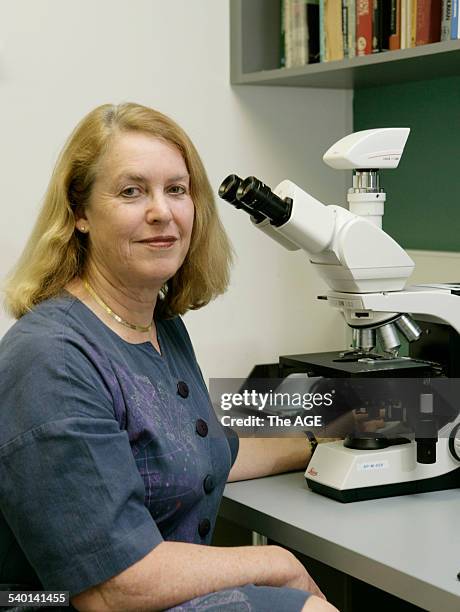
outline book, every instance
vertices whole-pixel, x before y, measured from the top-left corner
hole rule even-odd
[[[373,0],[372,29],[372,52],[374,53],[389,50],[390,25],[391,23],[391,2],[383,0]]]
[[[459,0],[452,0],[452,12],[451,27],[451,31],[450,38],[455,39],[459,38],[459,30],[458,26],[459,22]]]
[[[283,6],[283,11],[284,17],[283,21],[284,29],[285,56],[285,67],[288,68],[292,66],[292,34],[291,29],[290,8],[291,0],[282,0]]]
[[[320,62],[325,61],[326,51],[325,35],[324,20],[325,4],[325,0],[319,0],[319,28],[320,50]]]
[[[390,17],[389,50],[396,50],[401,48],[401,0],[391,0]]]
[[[408,7],[407,5],[409,0],[401,0],[400,5],[401,3],[401,11],[400,34],[400,48],[403,49],[407,48],[407,27]]]
[[[380,18],[381,4],[381,0],[373,0],[372,5],[372,53],[380,52],[380,39],[381,35],[379,26]]]
[[[319,39],[319,0],[282,0],[281,5],[281,42],[282,48],[280,65],[290,68],[316,62],[320,60]]]
[[[360,56],[372,53],[372,23],[371,0],[358,0],[356,14],[356,54]]]
[[[451,29],[452,13],[452,0],[443,0],[442,3],[441,33],[441,41],[450,40]]]
[[[348,4],[347,0],[341,0],[342,8],[342,32],[343,48],[343,52],[344,58],[348,58],[349,56],[348,41],[349,43],[348,31],[349,27],[348,18]]]
[[[440,41],[441,29],[441,15],[442,9],[441,0],[417,0],[416,29],[416,44],[417,46]]]
[[[293,54],[291,66],[301,66],[307,63],[307,48],[308,42],[306,38],[305,7],[303,0],[291,0],[290,6],[291,16],[291,28],[293,43]]]
[[[306,0],[293,0],[293,5],[295,24],[295,47],[296,51],[295,55],[296,61],[296,65],[299,66],[304,65],[308,63],[308,40],[307,17],[307,11]]]
[[[284,8],[285,66],[289,68],[303,65],[307,63],[307,54],[308,42],[306,29],[305,4],[304,0],[283,0]]]
[[[319,39],[320,35],[319,30],[319,4],[318,0],[309,0],[306,5],[306,14],[308,38],[308,63],[315,63],[320,61],[320,44]]]
[[[279,65],[281,69],[286,66],[286,0],[281,0],[280,5],[280,25],[281,23],[280,32],[280,46]]]
[[[410,32],[408,36],[408,40],[409,42],[408,47],[416,47],[416,40],[417,18],[417,4],[418,0],[411,0],[410,13]]]
[[[408,48],[411,46],[411,40],[412,18],[412,4],[413,0],[401,0],[401,49]],[[414,38],[415,41],[415,35]]]
[[[325,48],[324,61],[334,61],[343,59],[344,55],[342,31],[342,5],[340,0],[324,0],[324,24]]]
[[[348,57],[350,58],[355,57],[356,53],[356,0],[348,0],[347,5],[348,3]]]

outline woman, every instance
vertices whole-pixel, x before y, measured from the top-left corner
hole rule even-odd
[[[20,262],[7,287],[7,307],[18,320],[1,342],[0,541],[6,542],[0,583],[21,583],[53,590],[68,590],[76,610],[152,610],[176,607],[219,610],[234,609],[333,610],[296,558],[279,547],[209,548],[216,515],[226,480],[255,477],[288,469],[305,468],[309,454],[304,440],[242,441],[217,423],[187,332],[179,316],[188,310],[201,307],[226,289],[231,250],[219,221],[204,168],[190,140],[172,120],[151,109],[133,104],[99,106],[84,118],[69,139],[57,163],[38,221]]]

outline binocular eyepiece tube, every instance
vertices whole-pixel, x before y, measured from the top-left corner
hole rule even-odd
[[[266,218],[276,227],[283,225],[290,217],[292,205],[292,201],[288,197],[284,200],[275,195],[270,188],[255,177],[251,176],[243,180],[235,174],[227,176],[221,184],[218,192],[220,197],[234,206],[243,210],[249,214],[258,222]]]
[[[218,191],[218,195],[224,200],[232,205],[237,209],[241,209],[253,217],[256,223],[258,223],[264,220],[265,216],[253,210],[241,201],[237,199],[237,191],[243,181],[238,175],[232,174],[227,176],[221,184]]]

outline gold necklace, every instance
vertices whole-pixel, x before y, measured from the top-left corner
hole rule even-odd
[[[139,325],[133,324],[125,320],[113,311],[95,292],[89,284],[85,278],[83,281],[85,287],[88,292],[103,309],[113,318],[119,323],[133,330],[143,332],[150,332],[153,326],[153,322],[146,326]]]

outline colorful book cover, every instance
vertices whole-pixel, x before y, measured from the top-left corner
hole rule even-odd
[[[356,52],[358,56],[371,54],[372,50],[372,10],[371,12],[372,5],[371,0],[359,0],[357,4],[356,19]]]
[[[401,49],[407,48],[407,29],[408,7],[408,3],[411,0],[401,0],[401,18],[400,39]]]
[[[381,8],[382,0],[373,0],[372,17],[372,53],[380,52],[381,48],[381,32],[380,28],[381,14]]]
[[[321,62],[325,61],[326,51],[325,37],[324,18],[325,4],[325,0],[320,0],[319,5],[319,29],[320,51],[320,60]]]
[[[344,58],[349,58],[348,41],[349,40],[348,33],[349,24],[348,21],[348,4],[347,0],[342,0],[342,28],[343,54]]]
[[[396,50],[401,48],[401,0],[391,0],[390,26],[389,45],[389,50]]]
[[[442,9],[441,0],[418,0],[417,7],[416,46],[428,44],[440,41],[441,29],[441,15]]]
[[[417,19],[417,4],[418,0],[411,0],[410,29],[410,34],[408,38],[410,48],[416,46],[416,41]]]
[[[459,38],[459,31],[458,27],[459,19],[459,4],[460,0],[452,0],[452,10],[451,29],[451,33],[450,38],[455,39]]]
[[[348,57],[351,58],[356,55],[356,0],[348,0]]]
[[[451,34],[452,9],[452,0],[442,0],[442,9],[441,32],[441,41],[450,40]]]
[[[325,0],[324,9],[324,24],[325,34],[326,54],[325,61],[331,61],[342,60],[344,56],[342,30],[342,6],[340,0]]]

